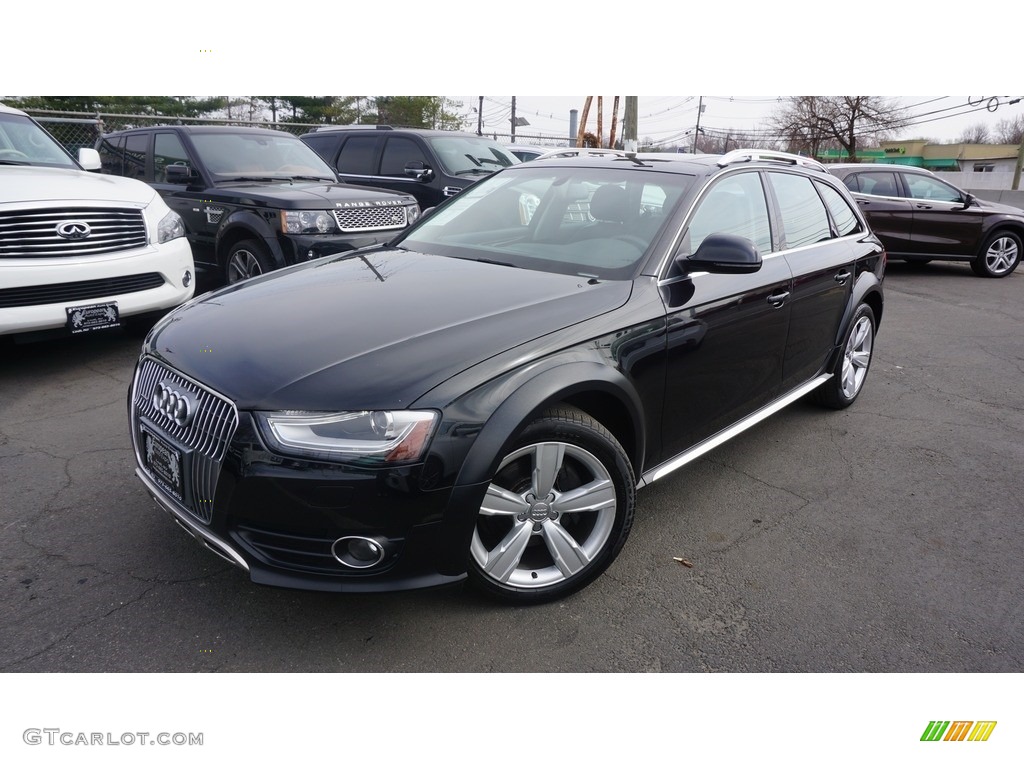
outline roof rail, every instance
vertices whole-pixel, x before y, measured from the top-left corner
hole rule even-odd
[[[395,130],[391,125],[383,124],[372,125],[370,124],[353,124],[335,125],[325,125],[317,127],[314,131],[360,130],[375,129],[382,130]]]
[[[808,167],[824,172],[828,171],[823,164],[809,157],[779,151],[756,149],[738,149],[727,153],[719,159],[718,164],[721,168],[736,162],[751,162],[763,160],[782,162]]]

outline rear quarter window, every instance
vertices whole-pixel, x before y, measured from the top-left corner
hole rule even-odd
[[[810,178],[790,173],[769,173],[768,175],[778,201],[784,234],[785,248],[795,248],[826,240],[831,238],[831,230],[824,203],[817,193]]]
[[[845,236],[862,231],[862,227],[852,207],[840,193],[828,184],[814,182],[831,215],[836,227],[838,236]]]

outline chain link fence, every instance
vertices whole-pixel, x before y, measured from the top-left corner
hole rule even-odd
[[[26,110],[75,156],[81,147],[96,147],[98,138],[103,134],[125,129],[150,126],[191,124],[196,125],[223,125],[257,127],[281,130],[300,136],[323,126],[317,124],[290,122],[278,122],[207,118],[180,118],[164,116],[113,114],[93,114],[36,110]],[[568,138],[538,134],[534,135],[486,132],[482,135],[504,144],[520,144],[556,148],[570,146]]]

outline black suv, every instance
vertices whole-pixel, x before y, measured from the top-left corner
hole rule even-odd
[[[500,169],[521,162],[509,149],[490,139],[473,134],[439,130],[403,129],[381,126],[337,126],[323,127],[300,138],[311,147],[347,182],[386,189],[413,195],[424,210],[437,205],[479,180]]]
[[[138,478],[183,527],[258,583],[325,590],[366,591],[434,586],[466,579],[499,599],[527,603],[558,599],[590,582],[610,565],[629,534],[637,492],[806,395],[836,410],[854,404],[866,382],[883,307],[884,251],[841,183],[812,160],[750,149],[717,157],[674,154],[540,160],[505,168],[416,223],[388,245],[299,265],[202,296],[160,321],[145,341],[128,400]]]
[[[892,164],[829,164],[828,171],[841,179],[851,191],[873,230],[885,246],[890,258],[904,260],[917,266],[935,260],[969,262],[974,273],[983,277],[1001,278],[1011,274],[1020,262],[1024,237],[1024,210],[983,200],[944,181],[926,169]]]
[[[103,173],[138,178],[156,188],[169,206],[183,218],[197,268],[216,271],[229,283],[291,264],[390,240],[419,216],[420,208],[413,197],[340,183],[335,173],[295,135],[268,129],[219,126],[160,126],[120,131],[104,135],[98,143]]]

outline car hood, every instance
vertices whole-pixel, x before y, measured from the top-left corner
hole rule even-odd
[[[1024,211],[1020,208],[975,197],[975,203],[983,210],[998,213],[1014,215],[1020,217],[1024,217]]]
[[[83,204],[98,203],[128,204],[143,207],[148,206],[157,195],[156,191],[145,183],[135,180],[79,170],[36,166],[0,165],[0,202],[16,201],[17,205],[32,204],[51,201],[72,201]]]
[[[321,183],[297,180],[276,182],[233,182],[217,184],[217,191],[235,198],[278,207],[298,209],[322,208],[329,209],[352,207],[370,207],[376,205],[392,205],[398,202],[412,203],[416,200],[410,195],[402,195],[373,188],[331,183]]]
[[[164,318],[147,338],[146,349],[180,371],[230,398],[241,409],[341,410],[404,408],[451,376],[508,349],[624,305],[632,288],[629,282],[600,283],[582,278],[389,249],[326,258],[272,273],[200,297]]]

